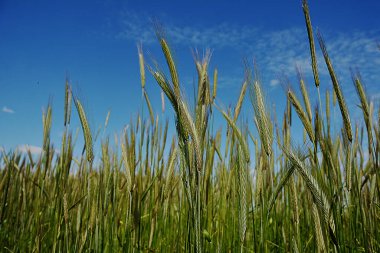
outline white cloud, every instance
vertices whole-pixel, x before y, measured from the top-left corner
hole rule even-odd
[[[270,86],[273,87],[274,87],[278,86],[280,82],[279,81],[278,79],[272,79],[270,82]]]
[[[12,109],[7,107],[8,106],[3,106],[2,111],[2,112],[12,114],[16,112]]]
[[[227,23],[223,23],[216,26],[207,27],[185,26],[165,25],[164,31],[172,43],[193,46],[205,46],[213,48],[218,47],[233,47],[242,42],[246,44],[251,40],[252,42],[259,29],[251,27],[244,27],[234,26]],[[156,42],[156,36],[153,27],[153,22],[140,18],[148,16],[143,14],[139,15],[137,13],[125,12],[123,16],[122,25],[122,30],[116,37],[138,41],[140,41],[145,44],[152,44]]]
[[[244,81],[244,77],[243,75],[239,76],[234,76],[230,75],[230,76],[223,75],[219,77],[218,78],[218,89],[226,89],[236,87],[241,87]]]
[[[44,150],[40,147],[26,144],[22,144],[17,147],[17,150],[23,153],[27,153],[29,151],[32,153],[30,154],[36,155],[40,155],[43,151]]]
[[[297,27],[274,31],[269,31],[250,26],[238,26],[228,23],[224,23],[219,25],[206,27],[165,25],[165,33],[172,44],[198,47],[223,48],[256,57],[261,70],[273,72],[269,75],[274,75],[282,72],[289,75],[295,75],[295,64],[301,66],[306,76],[312,77],[308,39],[303,24]],[[376,42],[380,40],[379,31],[364,31],[348,33],[339,33],[327,31],[322,31],[324,36],[328,52],[339,78],[343,81],[351,81],[349,69],[358,67],[365,76],[369,76],[371,82],[380,79],[379,67],[380,67],[379,52]],[[151,22],[142,18],[147,16],[136,13],[126,12],[123,17],[122,31],[117,36],[129,40],[140,41],[145,44],[152,44],[156,42],[155,33]],[[317,53],[317,59],[321,77],[328,78],[328,73],[317,41],[315,41]]]
[[[145,44],[149,44],[154,42],[155,40],[155,35],[153,29],[151,29],[152,25],[151,22],[150,22],[146,20],[142,20],[139,15],[135,14],[137,13],[126,12],[123,17],[122,24],[123,28],[122,29],[117,36],[119,38],[132,39],[130,40],[140,41]]]
[[[379,101],[380,99],[380,92],[376,93],[375,93],[370,96],[370,99],[373,101]]]

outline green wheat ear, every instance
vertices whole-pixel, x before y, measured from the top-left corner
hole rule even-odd
[[[308,116],[309,121],[312,122],[312,114],[311,105],[308,92],[306,86],[303,76],[299,67],[298,65],[297,68],[297,74],[299,81],[300,87],[302,94],[305,106],[306,111]]]
[[[214,70],[213,85],[213,90],[212,101],[214,101],[216,97],[217,91],[217,87],[218,73],[217,69]]]
[[[235,109],[234,114],[234,118],[233,119],[235,123],[240,113],[243,102],[247,88],[248,84],[245,80],[244,82],[241,89],[240,93]]]
[[[289,89],[288,91],[288,95],[289,99],[296,111],[304,126],[306,131],[308,134],[311,141],[312,142],[314,143],[315,139],[315,138],[311,121],[310,122],[309,118],[303,109],[299,101],[292,90]]]
[[[253,79],[251,70],[246,65],[246,80],[250,87],[250,96],[251,102],[254,108],[256,126],[258,130],[262,144],[267,155],[270,156],[272,153],[272,146],[273,135],[272,130],[273,128],[270,119],[269,114],[266,110],[263,92],[259,81],[259,77],[258,70],[256,64],[254,66],[255,75],[254,79]]]
[[[71,106],[72,96],[71,87],[70,87],[68,78],[66,78],[65,89],[65,96],[64,113],[64,126],[70,124],[71,112]]]
[[[154,124],[155,120],[154,122],[154,116],[153,109],[151,105],[151,103],[149,99],[148,95],[145,89],[143,91],[144,97],[146,101],[148,107],[151,123],[152,124]]]
[[[46,152],[50,151],[49,150],[50,140],[50,136],[52,120],[52,109],[51,104],[49,101],[47,108],[43,113],[42,122],[43,120],[43,150]]]
[[[142,46],[141,44],[138,44],[138,49],[139,65],[140,69],[141,85],[142,89],[146,88],[145,87],[146,80],[145,76],[145,72],[144,57],[143,53]]]
[[[90,129],[85,112],[81,103],[78,98],[74,99],[74,100],[77,110],[80,120],[83,132],[85,143],[86,154],[88,162],[92,163],[94,158],[93,149],[92,138]]]
[[[233,130],[239,142],[242,147],[242,152],[243,150],[244,157],[247,163],[249,163],[250,159],[249,148],[248,150],[248,145],[241,132],[239,128],[237,127],[235,122],[230,118],[226,112],[217,107],[224,117],[230,126]]]
[[[268,216],[276,200],[278,195],[282,189],[287,183],[293,174],[293,173],[295,170],[295,166],[294,166],[289,163],[288,163],[285,169],[285,173],[282,177],[279,183],[276,187],[272,194],[272,195],[269,201],[268,208]]]
[[[342,92],[337,78],[332,64],[328,54],[326,46],[323,37],[318,31],[317,35],[320,46],[323,53],[326,64],[330,75],[333,86],[338,102],[342,116],[346,133],[350,142],[352,142],[352,129],[348,110],[345,102],[344,97]]]
[[[373,142],[372,123],[372,117],[371,108],[364,90],[359,72],[352,74],[352,79],[356,89],[357,94],[360,100],[361,105],[360,107],[363,113],[364,121],[366,126],[368,141],[368,148],[370,159],[372,159],[374,140]]]
[[[307,0],[302,0],[302,6],[305,18],[306,26],[308,35],[310,51],[312,63],[312,69],[314,77],[315,84],[318,89],[320,83],[319,78],[316,55],[315,50],[315,46],[313,34],[313,31],[311,23],[310,15]]]

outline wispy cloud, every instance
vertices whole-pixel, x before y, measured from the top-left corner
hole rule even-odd
[[[2,108],[2,112],[12,114],[16,112],[12,109],[6,106],[3,106]]]
[[[278,79],[272,79],[270,82],[270,86],[273,87],[277,87],[280,83]]]
[[[27,153],[29,151],[34,155],[41,155],[43,151],[43,149],[42,147],[26,144],[21,144],[16,147],[16,150],[20,151],[18,152]],[[60,150],[58,149],[54,149],[54,152],[57,154],[61,153],[60,152]]]
[[[371,100],[376,101],[380,101],[380,92],[378,92],[373,94],[370,96],[370,98]]]
[[[145,44],[152,44],[155,40],[155,36],[154,31],[152,28],[152,23],[148,20],[144,20],[136,13],[128,12],[124,12],[121,23],[122,27],[121,31],[117,34],[116,38],[129,39],[136,41],[139,41]]]
[[[271,72],[270,76],[282,73],[289,75],[295,75],[295,64],[301,66],[306,76],[311,77],[312,73],[311,69],[308,40],[304,25],[276,31],[260,29],[252,26],[238,26],[228,23],[224,23],[219,25],[206,27],[190,26],[178,26],[170,24],[165,24],[165,30],[168,37],[173,44],[197,47],[209,47],[215,49],[226,49],[254,56],[259,64],[262,70]],[[374,31],[358,31],[350,33],[339,33],[328,31],[323,31],[328,51],[339,78],[343,81],[350,81],[350,68],[359,68],[365,78],[371,83],[380,79],[380,74],[378,70],[380,66],[380,52],[377,47],[377,43],[380,39],[380,30]],[[145,15],[127,12],[123,16],[122,29],[118,35],[119,38],[137,41],[147,44],[156,43],[155,34],[150,21],[144,19]],[[321,78],[328,78],[328,73],[316,40],[318,62]]]
[[[242,76],[229,76],[223,75],[218,78],[218,88],[222,89],[240,86],[242,85],[244,81],[244,77]]]
[[[252,27],[243,27],[235,26],[227,23],[223,23],[219,25],[209,27],[187,26],[178,26],[165,24],[165,33],[172,43],[193,46],[205,46],[213,48],[228,47],[233,47],[242,42],[246,43],[248,45],[249,41],[253,39],[259,30]],[[145,44],[152,44],[156,41],[155,32],[151,21],[147,19],[142,19],[147,15],[129,12],[125,12],[122,19],[122,30],[118,33],[117,37],[136,41],[140,41]]]
[[[44,150],[40,147],[26,144],[21,144],[23,145],[19,145],[17,148],[18,151],[23,153],[27,153],[29,151],[32,153],[30,154],[36,155],[40,155],[43,151]]]

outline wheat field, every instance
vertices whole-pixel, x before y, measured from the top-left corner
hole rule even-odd
[[[111,144],[108,136],[101,140],[99,162],[95,162],[94,140],[83,104],[71,89],[70,81],[66,81],[64,108],[64,130],[61,143],[51,143],[50,138],[53,109],[49,103],[43,114],[43,152],[37,157],[30,152],[2,151],[0,158],[0,252],[380,252],[380,181],[379,177],[380,139],[380,110],[368,98],[359,72],[352,72],[352,85],[356,89],[363,124],[354,124],[333,66],[334,60],[328,55],[328,43],[324,41],[321,32],[313,32],[308,4],[303,0],[306,31],[309,39],[310,59],[314,83],[308,85],[299,69],[299,90],[289,89],[283,93],[287,102],[279,121],[267,104],[264,86],[261,82],[256,65],[245,64],[244,81],[234,107],[224,108],[217,102],[218,71],[209,69],[211,55],[207,53],[202,57],[195,57],[194,63],[197,71],[197,87],[193,105],[186,100],[171,48],[164,33],[157,28],[157,39],[165,59],[165,64],[147,63],[141,46],[138,47],[138,60],[140,64],[141,86],[149,117],[136,116],[118,139],[116,148]],[[162,120],[153,110],[146,87],[146,74],[153,77],[174,112],[175,122]],[[85,145],[81,156],[74,156],[74,138],[70,120],[71,116],[80,118]],[[326,64],[332,84],[326,94],[321,94],[318,65]],[[297,145],[291,133],[292,123],[298,116],[304,131],[304,145]],[[244,99],[250,99],[254,115],[245,119],[240,114]],[[216,130],[213,120],[216,113],[224,118],[224,130]],[[336,110],[341,121],[332,120],[331,110]],[[168,129],[170,124],[174,125],[177,134],[170,136]],[[324,57],[317,60],[316,53],[320,49]],[[318,105],[313,108],[311,100],[318,99]]]

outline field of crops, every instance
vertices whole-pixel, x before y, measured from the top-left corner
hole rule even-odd
[[[307,2],[302,1],[309,41],[314,83],[307,86],[299,70],[299,92],[289,88],[284,94],[287,104],[282,116],[277,118],[268,106],[256,65],[245,65],[245,79],[235,106],[227,109],[216,104],[218,71],[209,69],[210,54],[194,58],[198,76],[194,105],[186,101],[170,48],[164,33],[157,27],[157,37],[167,64],[146,64],[142,48],[138,49],[142,89],[149,114],[147,118],[135,117],[120,137],[116,149],[106,137],[101,142],[99,162],[94,162],[94,138],[82,103],[72,91],[70,83],[66,82],[64,130],[61,143],[51,143],[52,107],[48,106],[43,114],[43,152],[38,156],[28,153],[2,151],[0,158],[0,252],[380,252],[380,180],[379,176],[380,140],[380,111],[368,98],[358,72],[352,72],[352,84],[356,90],[362,114],[361,125],[351,122],[344,96],[322,35],[312,30]],[[152,75],[175,113],[175,122],[162,120],[154,114],[145,85],[146,75]],[[80,118],[85,144],[82,156],[75,156],[70,118],[75,114]],[[331,78],[331,88],[324,95],[320,92],[317,60],[320,65],[325,63]],[[297,117],[303,123],[304,145],[296,146],[291,135],[292,120]],[[250,99],[255,116],[245,119],[240,115],[243,99]],[[225,121],[224,130],[215,131],[213,114],[221,114]],[[167,130],[170,124],[175,125],[176,135],[171,137]],[[317,59],[314,51],[319,47],[324,55],[324,59]],[[339,121],[332,120],[331,110],[336,110]],[[319,102],[315,109],[310,102],[311,98]]]

